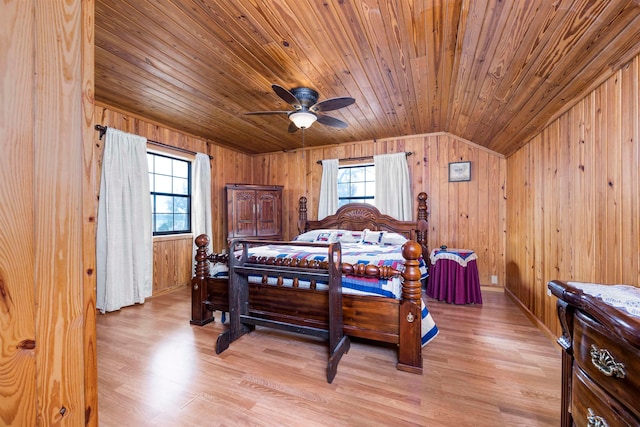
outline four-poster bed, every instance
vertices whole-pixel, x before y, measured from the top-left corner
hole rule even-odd
[[[343,352],[348,349],[348,340],[344,344],[343,335],[394,344],[398,347],[397,369],[422,374],[422,346],[438,332],[421,300],[422,281],[425,277],[427,255],[427,195],[421,192],[418,196],[417,221],[399,221],[381,213],[372,205],[356,203],[343,206],[335,214],[318,221],[308,221],[307,216],[306,197],[301,197],[299,204],[298,238],[308,236],[314,230],[329,232],[333,230],[353,230],[355,235],[364,230],[380,239],[386,234],[402,241],[400,262],[369,262],[365,265],[358,262],[362,254],[357,255],[354,262],[348,262],[350,246],[346,241],[316,243],[323,240],[293,242],[310,259],[319,259],[314,250],[325,251],[324,261],[313,266],[292,256],[280,254],[282,242],[233,241],[232,249],[241,244],[242,249],[230,258],[207,253],[208,237],[203,235],[197,237],[196,269],[192,282],[192,324],[203,325],[213,320],[213,311],[230,312],[230,327],[218,338],[217,351],[222,352],[235,339],[259,325],[271,326],[275,323],[290,325],[293,330],[300,326],[316,328],[331,341],[331,355],[336,350]],[[359,276],[369,280],[394,282],[398,284],[398,296],[375,296],[352,293],[347,284],[323,290],[315,287],[316,275],[320,275],[317,280],[326,284],[357,281]],[[226,278],[210,277],[209,262],[229,262],[231,287]],[[259,244],[269,246],[276,256],[252,256],[250,252]],[[330,359],[327,378],[330,382],[335,372]],[[381,249],[389,251],[393,244],[381,244]]]

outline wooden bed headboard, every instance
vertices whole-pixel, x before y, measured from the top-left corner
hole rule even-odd
[[[421,192],[418,197],[417,221],[400,221],[388,215],[382,214],[375,206],[364,203],[353,203],[345,205],[339,208],[334,215],[330,215],[321,220],[311,221],[307,219],[307,198],[303,196],[299,198],[299,213],[298,230],[300,234],[310,230],[319,229],[329,229],[362,230],[366,229],[378,231],[386,231],[395,232],[419,243],[423,249],[423,256],[428,259],[427,230],[427,193]]]

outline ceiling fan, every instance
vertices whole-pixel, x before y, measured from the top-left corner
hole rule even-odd
[[[274,83],[271,87],[278,96],[290,105],[294,107],[294,110],[286,111],[263,111],[249,112],[244,114],[251,115],[261,115],[286,114],[291,121],[288,130],[289,133],[293,133],[300,129],[307,129],[316,121],[324,125],[339,128],[345,128],[349,125],[343,121],[329,116],[318,114],[343,108],[355,103],[355,99],[350,97],[337,97],[318,102],[318,94],[315,90],[304,87],[299,87],[288,90]]]

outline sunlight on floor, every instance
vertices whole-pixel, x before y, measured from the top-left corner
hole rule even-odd
[[[154,353],[149,369],[151,376],[148,391],[151,395],[151,400],[160,405],[174,401],[174,396],[182,394],[191,381],[194,373],[194,366],[193,362],[197,356],[193,342],[193,337],[187,334],[181,333],[168,338],[164,343],[162,343]],[[171,382],[171,387],[167,387],[167,382]]]

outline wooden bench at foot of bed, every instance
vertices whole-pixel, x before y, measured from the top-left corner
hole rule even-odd
[[[327,249],[327,258],[329,262],[310,265],[306,262],[298,264],[276,262],[271,258],[259,260],[248,256],[248,250],[251,245],[277,243],[243,240],[236,240],[231,243],[232,248],[242,247],[239,257],[232,256],[229,260],[229,328],[220,335],[216,343],[216,354],[225,351],[233,341],[255,329],[255,326],[263,326],[326,339],[330,348],[326,371],[327,382],[331,383],[336,375],[338,364],[344,354],[348,352],[350,345],[349,338],[344,334],[342,310],[341,257],[341,243],[321,244],[314,245]],[[268,277],[276,277],[278,285],[274,287],[288,294],[279,301],[287,301],[289,306],[287,312],[275,311],[273,305],[267,304],[264,311],[253,306],[249,297],[249,276],[263,276],[262,280],[265,285]],[[300,289],[297,285],[301,280],[313,283],[322,282],[328,284],[328,289],[319,293],[312,289]],[[310,314],[320,311],[327,320],[321,324],[309,322]],[[324,298],[309,299],[309,304],[302,304],[298,297],[304,294],[328,297]],[[293,280],[293,287],[283,286],[284,278]],[[289,245],[306,246],[310,244],[290,242]],[[266,285],[265,289],[266,295],[274,285]],[[254,294],[253,302],[257,301]]]

